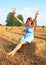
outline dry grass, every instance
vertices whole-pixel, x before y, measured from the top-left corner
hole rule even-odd
[[[7,27],[7,26],[0,26],[0,65],[46,65],[46,28],[44,28],[44,31],[43,28],[37,27],[36,32],[34,33],[35,38],[31,44],[27,44],[27,45],[22,46],[22,48],[11,58],[6,56],[7,52],[11,51],[13,47],[15,47],[16,44],[16,45],[19,39],[24,35],[25,32],[23,31],[25,28],[24,27],[15,27],[15,26],[13,28],[12,27]],[[8,47],[8,45],[12,45],[12,47],[10,47],[10,46]],[[7,47],[8,47],[8,48]],[[10,47],[10,48],[9,47]]]

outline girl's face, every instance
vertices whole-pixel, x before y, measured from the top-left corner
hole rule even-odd
[[[30,27],[32,24],[31,25],[32,22],[28,20],[27,19],[26,25]]]

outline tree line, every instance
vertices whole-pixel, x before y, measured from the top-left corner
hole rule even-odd
[[[21,24],[16,20],[14,16],[15,14],[15,12],[9,12],[6,18],[6,26],[22,26],[22,24]],[[18,14],[17,17],[23,22],[24,22],[24,18],[23,18],[22,14]],[[44,26],[40,26],[44,28],[46,26],[42,25]],[[3,25],[1,24],[0,24],[1,27]],[[37,26],[37,22],[36,20],[36,24]]]

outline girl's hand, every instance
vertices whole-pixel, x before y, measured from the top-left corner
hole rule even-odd
[[[36,16],[39,15],[39,10],[36,11]]]
[[[16,8],[13,8],[12,12],[16,15]]]

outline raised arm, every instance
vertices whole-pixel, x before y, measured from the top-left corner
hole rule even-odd
[[[38,14],[39,16],[39,11],[37,10],[35,14],[35,16],[33,20],[34,28],[35,31],[36,29],[36,21]]]
[[[16,8],[14,8],[12,12],[14,13],[14,17],[17,21],[23,25],[24,25],[24,21],[23,23],[18,17],[17,19],[16,12]]]
[[[18,17],[14,15],[15,19],[20,23],[23,25],[24,25],[24,21],[23,23]]]
[[[37,10],[35,14],[35,16],[34,20],[36,21],[38,14],[39,16],[39,11]]]

